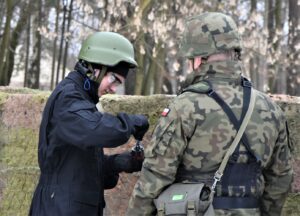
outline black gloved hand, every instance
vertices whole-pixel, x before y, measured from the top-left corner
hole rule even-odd
[[[132,156],[132,152],[124,152],[120,154],[115,156],[114,161],[114,167],[116,172],[123,172],[130,173],[140,171],[142,167],[143,161],[145,159],[141,158],[135,158]]]
[[[147,131],[149,129],[149,125],[148,120],[145,115],[130,115],[130,118],[133,124],[134,128],[133,133],[132,133],[135,139],[138,140],[142,140],[144,135]]]
[[[119,179],[119,174],[114,172],[110,172],[112,173],[104,174],[104,181],[103,185],[104,189],[110,189],[114,188],[117,184]]]

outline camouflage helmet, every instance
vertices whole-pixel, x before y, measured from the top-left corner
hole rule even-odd
[[[208,12],[203,14],[191,17],[186,20],[186,25],[181,45],[181,52],[185,57],[190,58],[197,56],[205,57],[214,54],[233,49],[238,50],[242,49],[241,41],[236,24],[232,18],[224,14],[215,12]]]
[[[129,64],[130,67],[135,67],[138,65],[134,59],[134,51],[133,46],[128,39],[121,35],[117,33],[111,32],[97,32],[87,37],[87,38],[83,43],[78,57],[80,60],[84,60],[91,63],[99,64],[112,67],[116,65],[121,62],[125,62]]]

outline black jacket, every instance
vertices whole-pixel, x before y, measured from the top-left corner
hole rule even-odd
[[[38,184],[33,197],[29,215],[36,216],[43,216],[47,215],[52,216],[80,216],[97,216],[102,215],[103,207],[105,206],[104,195],[104,189],[112,188],[117,184],[118,178],[118,173],[113,172],[114,169],[113,156],[105,156],[103,153],[103,147],[110,148],[119,146],[127,142],[133,130],[133,126],[128,115],[123,112],[115,116],[97,111],[96,104],[98,102],[97,91],[98,86],[92,83],[90,90],[84,90],[83,86],[86,78],[83,74],[77,71],[73,71],[58,85],[49,98],[44,109],[40,130],[38,152],[38,157],[41,174]]]

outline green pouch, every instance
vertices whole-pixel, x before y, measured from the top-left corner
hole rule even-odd
[[[212,207],[211,189],[203,183],[176,183],[171,185],[160,194],[158,198],[153,201],[157,209],[157,215],[162,216],[166,216],[173,215],[171,216],[179,215],[198,216],[202,215],[213,216],[214,214],[213,205]]]

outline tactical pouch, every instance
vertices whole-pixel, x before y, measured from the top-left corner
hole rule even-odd
[[[176,183],[171,185],[160,194],[158,198],[154,200],[155,205],[157,209],[157,216],[168,216],[172,215],[173,216],[178,215],[199,216],[206,215],[213,216],[214,214],[212,203],[212,197],[210,197],[211,189],[203,183]]]
[[[260,196],[259,183],[260,178],[262,174],[262,171],[259,163],[255,161],[248,163],[228,163],[224,172],[221,182],[221,196],[232,196],[247,197]]]

